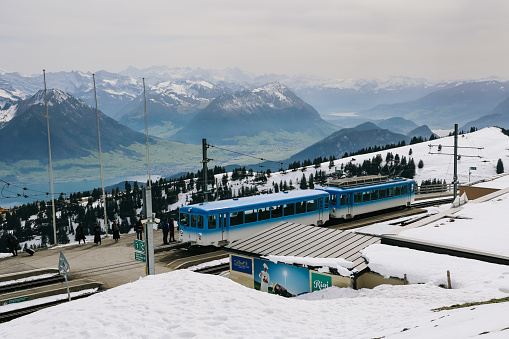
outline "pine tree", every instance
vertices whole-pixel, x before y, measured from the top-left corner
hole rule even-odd
[[[503,163],[501,159],[498,159],[498,161],[496,167],[496,172],[497,174],[501,174],[504,173],[504,167]]]

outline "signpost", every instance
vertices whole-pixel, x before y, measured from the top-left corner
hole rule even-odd
[[[139,261],[146,262],[146,249],[145,242],[141,240],[135,239],[134,242],[135,256],[135,260]]]
[[[472,170],[476,170],[476,167],[470,167],[469,170],[469,181],[470,183],[470,178],[471,172]]]
[[[71,301],[71,299],[69,287],[68,282],[67,275],[70,271],[70,266],[68,262],[63,253],[64,252],[60,252],[59,262],[58,269],[60,274],[63,275],[64,275],[65,280],[67,289],[69,301]]]

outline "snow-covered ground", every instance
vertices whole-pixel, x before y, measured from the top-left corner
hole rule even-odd
[[[487,301],[494,298],[509,298],[509,266],[495,264],[384,245],[373,245],[362,251],[371,269],[384,276],[402,278],[406,275],[410,285],[398,286],[384,285],[371,289],[355,290],[335,287],[289,299],[247,288],[223,277],[204,275],[185,270],[141,278],[137,281],[90,297],[50,308],[0,325],[0,334],[4,337],[27,337],[50,338],[64,336],[74,338],[117,337],[134,338],[288,338],[466,338],[483,334],[483,338],[501,338],[509,336],[509,322],[506,315],[509,310],[509,302],[471,306],[457,309],[437,311],[433,309],[465,303]],[[478,204],[471,202],[463,206],[461,213],[471,218],[472,224],[457,225],[470,219],[460,219],[447,225],[425,226],[415,230],[424,237],[434,236],[457,246],[472,237],[480,244],[491,244],[490,250],[498,252],[508,241],[501,220],[509,203],[509,193],[493,200]],[[447,286],[447,271],[450,271],[452,290],[439,286]],[[491,237],[488,243],[484,241],[480,234]],[[446,206],[430,212],[445,211]],[[405,236],[411,236],[410,231],[405,231]],[[468,233],[476,230],[475,236]]]
[[[509,303],[465,308],[457,310],[434,312],[434,308],[472,301],[487,300],[494,297],[509,296],[495,288],[486,288],[485,284],[465,284],[469,273],[488,274],[484,279],[491,280],[507,276],[509,268],[492,264],[458,265],[456,260],[447,266],[456,272],[455,267],[467,270],[464,275],[458,274],[455,289],[442,289],[432,282],[402,286],[383,285],[371,290],[365,289],[357,291],[347,288],[331,288],[296,298],[289,299],[247,288],[226,278],[200,274],[187,270],[183,270],[142,278],[137,281],[79,300],[42,310],[35,313],[0,325],[0,334],[5,338],[35,337],[40,338],[118,338],[289,338],[377,338],[381,337],[444,338],[464,338],[488,331],[494,335],[485,337],[503,337],[502,329],[509,326],[506,315],[509,310]],[[461,330],[464,335],[458,336],[456,330]],[[422,274],[428,267],[422,267]],[[434,335],[427,333],[431,329]]]
[[[406,275],[410,285],[398,286],[383,285],[372,289],[331,288],[289,299],[247,288],[223,277],[198,274],[189,270],[184,270],[141,278],[135,282],[118,287],[90,297],[39,311],[33,314],[0,325],[0,335],[4,338],[32,337],[43,338],[69,337],[74,338],[118,337],[131,338],[401,338],[461,338],[476,337],[482,334],[482,338],[509,338],[508,302],[437,311],[432,309],[457,304],[509,297],[509,266],[500,265],[384,245],[373,245],[362,251],[371,269],[382,275],[402,278]],[[509,206],[509,193],[492,200],[477,204],[469,201],[453,218],[445,218],[426,226],[401,232],[402,236],[508,255],[507,245],[508,237],[505,214]],[[472,146],[476,149],[462,149],[463,155],[478,155],[483,158],[464,157],[459,161],[460,182],[468,181],[469,166],[478,168],[470,174],[472,181],[494,175],[497,158],[504,160],[509,146],[509,138],[492,127],[460,137],[460,146]],[[425,166],[417,172],[417,180],[432,178],[452,179],[452,156],[429,154],[430,145],[452,145],[452,137],[434,141],[388,151],[407,156],[411,147],[415,162],[422,158]],[[272,174],[266,187],[272,187],[272,181],[292,180],[294,185],[303,175],[303,171]],[[363,232],[380,234],[400,228],[392,221],[363,228]],[[446,211],[450,206],[428,208],[430,214]],[[439,287],[447,284],[447,271],[450,271],[452,290]],[[354,157],[357,163],[372,158],[371,154]],[[342,159],[335,162],[338,167],[350,159]],[[326,162],[320,169],[331,171]],[[314,168],[310,167],[304,174],[314,173]],[[441,152],[449,153],[445,146]]]

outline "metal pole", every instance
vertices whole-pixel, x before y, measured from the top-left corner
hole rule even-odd
[[[53,176],[52,171],[52,167],[51,148],[50,139],[49,116],[48,110],[47,93],[45,74],[45,70],[43,68],[44,90],[45,102],[46,110],[47,132],[48,137],[49,157],[50,178],[51,188],[52,213],[53,228],[54,244],[57,245],[56,228],[56,216],[54,198]]]
[[[96,91],[95,74],[93,74],[94,93],[95,97],[96,114],[97,122],[98,135],[99,151],[100,167],[102,186],[102,194],[104,210],[104,219],[106,238],[108,235],[108,223],[106,205],[106,194],[104,185],[103,168],[102,158],[101,141],[100,131],[99,118],[98,111],[97,96]]]
[[[154,226],[154,216],[152,212],[152,208],[151,187],[145,187],[143,190],[143,202],[145,207],[147,222],[146,220],[145,230],[146,268],[146,275],[155,275],[155,269],[154,246],[153,230]]]
[[[457,151],[458,145],[457,147],[458,139],[458,124],[455,124],[454,131],[454,174],[453,178],[454,186],[454,193],[453,198],[456,199],[457,195],[458,182],[457,169]]]
[[[149,149],[149,142],[148,127],[147,110],[146,95],[145,84],[145,80],[143,77],[143,82],[144,102],[144,111],[146,130],[146,140],[147,138],[146,145],[146,157],[148,169],[148,187],[151,188],[151,175],[150,170]]]
[[[208,162],[207,155],[207,143],[205,138],[203,139],[202,139],[203,159],[202,161],[203,165],[203,187],[204,201],[206,202],[208,201],[207,196],[207,160]]]

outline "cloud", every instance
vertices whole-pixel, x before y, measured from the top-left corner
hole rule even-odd
[[[50,64],[56,71],[84,67],[83,71],[98,69],[117,71],[131,65],[142,67],[161,64],[173,66],[197,66],[208,68],[240,67],[260,74],[272,72],[289,74],[306,73],[337,77],[386,77],[390,75],[404,75],[448,78],[509,75],[507,64],[509,32],[509,2],[502,0],[475,1],[471,0],[430,1],[422,2],[398,0],[335,1],[331,0],[304,1],[298,0],[261,1],[252,2],[228,0],[209,1],[195,0],[177,2],[159,1],[90,1],[78,3],[58,0],[49,2],[30,0],[20,2],[2,1],[8,13],[0,22],[0,42],[4,48],[0,59],[2,68],[17,71],[38,71],[38,64]],[[35,55],[39,57],[36,63],[28,61],[27,55]]]

